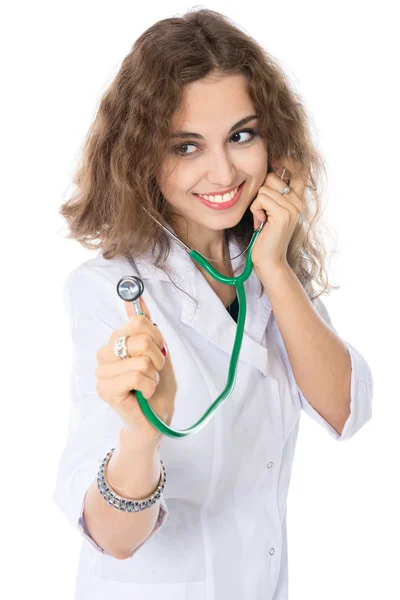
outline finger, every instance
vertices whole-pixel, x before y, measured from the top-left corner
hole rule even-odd
[[[140,307],[143,312],[146,319],[154,325],[156,325],[152,321],[151,315],[146,303],[142,294],[139,298]],[[134,311],[133,307],[133,303],[131,302],[124,301],[125,309],[130,322],[132,318],[136,319],[140,317],[144,315],[137,315]],[[164,339],[162,337],[163,343],[160,348],[165,347],[164,351],[166,355],[166,347]]]
[[[107,379],[113,379],[137,371],[148,377],[157,383],[158,383],[160,377],[158,371],[154,366],[150,357],[146,356],[135,356],[122,360],[121,359],[116,363],[103,363],[98,365],[95,372],[97,378],[102,380]]]
[[[251,208],[251,211],[256,210],[260,210],[256,207],[262,206],[263,210],[267,213],[268,219],[268,223],[274,224],[275,223],[283,224],[287,222],[291,222],[294,217],[293,211],[296,210],[292,207],[288,208],[281,205],[260,189],[257,199],[254,204],[256,208]],[[297,217],[297,211],[296,213],[296,219]]]
[[[130,320],[119,328],[113,331],[109,339],[109,343],[113,345],[118,338],[124,336],[134,336],[142,334],[146,334],[150,335],[158,347],[161,349],[165,343],[162,335],[158,327],[157,327],[144,315],[134,315]]]
[[[253,215],[253,228],[254,230],[258,229],[262,222],[265,222],[265,218],[264,221],[260,221],[254,213]],[[265,217],[265,212],[264,215]]]
[[[306,165],[302,167],[300,163],[292,158],[285,158],[278,161],[274,164],[279,175],[275,172],[269,173],[266,180],[268,186],[269,186],[276,191],[280,192],[284,186],[283,185],[284,180],[290,178],[289,188],[290,186],[293,199],[294,195],[301,203],[309,176],[309,170]],[[280,178],[284,172],[284,179]]]
[[[124,394],[129,391],[139,390],[147,400],[154,394],[157,384],[157,377],[153,378],[142,372],[137,370],[133,371],[122,374],[114,378],[98,380],[97,389],[98,394],[102,397],[111,397]]]
[[[152,337],[147,333],[137,335],[128,337],[126,343],[127,350],[129,357],[142,356],[147,356],[151,359],[155,369],[159,371],[164,367],[165,362],[165,358],[160,349],[157,345]],[[112,344],[107,344],[101,354],[99,362],[111,364],[118,362],[123,363],[129,363],[129,358],[121,360],[121,358],[115,355]]]
[[[262,207],[258,194],[257,196],[250,206],[250,209],[253,215],[253,225],[254,229],[258,229],[261,224],[266,222],[267,218],[265,211]]]
[[[270,198],[277,204],[283,208],[287,209],[293,216],[297,217],[301,212],[303,208],[303,203],[296,196],[291,193],[283,195],[279,192],[273,189],[269,186],[264,186],[260,189],[260,193],[263,194],[264,198]],[[263,200],[264,206],[266,202]]]
[[[123,300],[125,309],[128,319],[129,319],[137,314],[134,311],[133,302],[130,302],[124,301]],[[139,300],[140,306],[145,315],[148,320],[152,321],[149,310],[142,295],[138,298]]]

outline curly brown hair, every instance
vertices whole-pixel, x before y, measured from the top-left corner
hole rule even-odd
[[[325,267],[326,252],[318,226],[321,215],[321,191],[325,184],[326,169],[322,158],[312,141],[308,117],[303,103],[276,60],[252,38],[227,17],[212,10],[191,8],[183,16],[168,18],[157,22],[140,35],[125,58],[116,76],[101,98],[97,113],[84,141],[79,164],[73,179],[77,191],[61,206],[60,212],[69,226],[68,238],[78,240],[85,248],[101,250],[105,259],[121,256],[135,258],[152,249],[155,265],[165,270],[172,240],[142,209],[141,204],[158,220],[172,224],[170,207],[161,194],[158,184],[159,167],[168,151],[171,119],[181,105],[183,86],[214,74],[228,75],[245,74],[248,84],[248,92],[259,118],[258,134],[268,142],[269,165],[278,157],[291,157],[302,166],[307,165],[309,174],[303,200],[304,208],[288,247],[287,260],[309,296],[315,292],[315,283],[322,287],[319,296],[331,288],[339,288],[328,283]],[[248,208],[240,222],[225,234],[235,236],[242,250],[247,247],[254,231],[252,213]]]

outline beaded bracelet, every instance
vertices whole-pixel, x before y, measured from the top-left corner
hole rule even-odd
[[[115,449],[114,447],[108,453],[100,466],[97,477],[97,485],[101,495],[108,504],[113,507],[122,511],[133,512],[137,512],[145,509],[156,503],[163,492],[166,480],[166,471],[163,463],[160,459],[161,467],[161,472],[159,484],[155,492],[147,498],[140,500],[134,500],[121,497],[117,493],[110,485],[106,476],[106,467]]]

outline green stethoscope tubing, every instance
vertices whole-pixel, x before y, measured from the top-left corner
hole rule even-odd
[[[228,373],[226,386],[220,395],[203,415],[193,426],[183,430],[175,430],[164,423],[152,409],[149,404],[140,391],[136,390],[135,394],[142,411],[150,423],[159,431],[163,434],[175,438],[181,438],[190,436],[196,433],[205,426],[220,405],[231,393],[235,384],[238,361],[243,338],[247,308],[244,287],[244,283],[249,277],[252,271],[253,267],[251,256],[253,247],[261,229],[256,229],[254,233],[248,248],[245,267],[241,275],[234,277],[228,277],[221,274],[211,266],[207,260],[195,250],[189,251],[189,256],[208,272],[216,281],[228,285],[235,286],[237,290],[239,309],[238,319],[235,338]]]

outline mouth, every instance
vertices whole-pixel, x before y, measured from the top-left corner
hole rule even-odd
[[[228,209],[234,206],[238,201],[241,195],[245,182],[243,182],[238,187],[233,197],[228,198],[228,200],[224,201],[222,196],[217,196],[217,201],[211,201],[212,196],[204,197],[198,194],[193,194],[198,197],[203,204],[215,210],[223,210]]]

